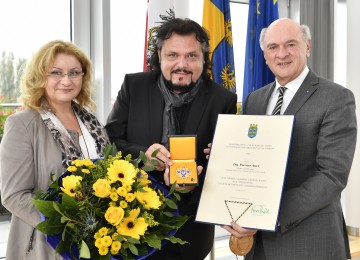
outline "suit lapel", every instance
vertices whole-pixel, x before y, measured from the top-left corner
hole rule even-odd
[[[196,133],[207,104],[208,103],[209,89],[210,88],[205,87],[204,83],[203,82],[197,94],[192,102],[191,107],[189,112],[189,116],[183,129],[183,133],[186,134],[192,134]]]
[[[303,105],[311,96],[317,89],[318,81],[319,83],[319,79],[311,70],[291,101],[289,105],[284,113],[284,115],[295,115],[297,112]]]
[[[149,127],[151,139],[151,143],[157,143],[161,140],[163,121],[163,115],[164,107],[165,103],[161,92],[157,84],[157,77],[153,77],[151,84],[148,86],[150,89],[148,99],[148,112],[144,111],[144,113],[148,113],[148,115],[150,119],[150,123]],[[146,131],[146,129],[143,130]]]
[[[274,89],[277,83],[273,82],[271,87],[266,89],[266,91],[265,95],[261,95],[261,99],[263,100],[259,100],[258,104],[258,108],[260,112],[260,114],[266,114],[268,104]]]

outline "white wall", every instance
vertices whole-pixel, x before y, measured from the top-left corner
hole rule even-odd
[[[359,105],[360,99],[360,80],[359,76],[360,64],[360,54],[359,49],[360,35],[359,31],[360,17],[358,13],[360,9],[360,1],[356,0],[347,0],[347,51],[343,49],[343,55],[347,55],[347,87],[353,91],[358,106],[357,111],[358,126],[360,121]],[[345,209],[347,225],[357,230],[357,235],[359,235],[360,223],[360,208],[359,204],[360,192],[360,150],[359,137],[358,137],[355,155],[346,191],[346,211]],[[346,28],[344,24],[343,31]]]

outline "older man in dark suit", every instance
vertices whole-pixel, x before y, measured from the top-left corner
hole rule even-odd
[[[209,40],[207,35],[200,25],[188,19],[173,19],[161,25],[156,34],[155,50],[151,60],[153,70],[149,72],[144,72],[126,75],[122,86],[107,122],[106,128],[110,138],[125,155],[130,154],[137,157],[140,151],[145,151],[149,158],[155,149],[160,149],[157,158],[160,164],[157,170],[162,172],[150,172],[158,181],[163,182],[163,172],[167,166],[171,165],[170,154],[168,150],[168,135],[180,134],[182,135],[197,134],[197,164],[206,166],[207,162],[203,150],[212,139],[216,124],[218,114],[236,114],[236,95],[209,79],[207,72],[209,65]],[[196,212],[204,176],[204,172],[199,179],[200,185],[189,194],[183,194],[179,207],[180,213],[191,217],[176,235],[189,243],[182,246],[169,244],[153,255],[148,259],[180,259],[203,260],[212,249],[214,234],[214,226],[194,222],[194,216]]]
[[[256,232],[255,238],[256,242],[245,259],[296,260],[341,260],[350,258],[349,244],[340,201],[341,192],[346,186],[353,158],[356,143],[357,127],[355,112],[355,102],[353,93],[348,89],[320,77],[307,68],[306,61],[310,54],[310,44],[311,38],[309,28],[289,19],[279,19],[272,23],[268,28],[263,30],[260,37],[260,42],[266,62],[276,77],[276,81],[256,91],[249,94],[243,107],[244,114],[252,115],[271,114],[276,105],[281,87],[285,87],[280,113],[286,115],[295,115],[295,123],[286,179],[279,218],[279,228],[277,232],[270,232],[249,230],[239,227],[236,223],[232,223],[232,227],[223,227],[238,237],[251,235]]]

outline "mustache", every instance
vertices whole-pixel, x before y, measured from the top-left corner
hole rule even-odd
[[[172,73],[180,73],[193,74],[192,71],[190,71],[183,69],[175,69],[177,70],[173,70]]]

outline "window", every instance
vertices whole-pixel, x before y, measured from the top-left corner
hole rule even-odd
[[[111,0],[111,66],[112,70],[111,77],[111,99],[113,104],[121,87],[125,74],[139,72],[143,70],[145,35],[145,31],[147,7],[147,1],[143,0],[122,1],[116,0]]]
[[[30,1],[24,0],[9,0],[7,1],[2,1],[0,11],[0,33],[1,37],[0,46],[0,103],[17,103],[20,94],[19,89],[19,83],[20,75],[25,63],[31,56],[36,51],[44,44],[51,40],[60,39],[70,41],[71,37],[70,1],[56,0],[51,1],[45,0],[34,0]]]

